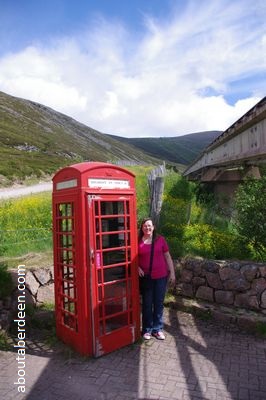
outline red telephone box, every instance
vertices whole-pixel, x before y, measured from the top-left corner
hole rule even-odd
[[[58,337],[81,354],[97,357],[134,342],[140,337],[139,299],[138,284],[136,203],[135,186],[135,177],[131,172],[111,164],[95,162],[85,162],[64,168],[57,172],[53,179],[53,225],[56,328]]]

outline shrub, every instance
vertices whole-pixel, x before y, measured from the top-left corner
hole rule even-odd
[[[184,227],[184,234],[183,238],[184,242],[184,253],[187,254],[196,255],[208,258],[221,259],[228,259],[232,258],[245,259],[250,258],[251,254],[246,241],[237,234],[225,232],[221,232],[209,225],[199,224],[195,224]]]
[[[266,259],[266,175],[262,179],[249,179],[241,185],[240,185],[236,194],[235,202],[236,210],[236,225],[239,233],[251,243],[254,249],[262,260],[262,261]]]

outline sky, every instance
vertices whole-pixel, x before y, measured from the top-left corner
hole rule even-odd
[[[170,137],[208,130],[225,130],[264,97],[266,92],[266,0],[57,0],[0,0],[0,90],[8,94],[37,102],[63,113],[92,128],[104,133],[127,137]]]

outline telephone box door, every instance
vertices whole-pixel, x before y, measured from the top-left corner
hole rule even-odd
[[[88,195],[89,223],[90,279],[91,285],[90,292],[92,297],[93,345],[94,356],[98,356],[115,350],[125,345],[135,342],[139,335],[138,282],[137,263],[136,256],[137,252],[136,245],[135,208],[133,204],[133,196],[93,195]]]

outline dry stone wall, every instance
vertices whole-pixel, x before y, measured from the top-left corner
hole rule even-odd
[[[28,291],[28,295],[31,299],[31,303],[35,305],[40,305],[43,303],[54,303],[54,280],[53,269],[49,268],[42,268],[38,269],[32,269],[26,272],[26,290]]]
[[[252,310],[266,314],[266,264],[240,261],[217,261],[207,260],[200,258],[185,258],[179,261],[178,268],[180,272],[180,278],[178,279],[177,290],[180,295],[201,300],[228,306],[232,306]]]
[[[34,268],[29,270],[25,270],[25,295],[23,290],[23,296],[25,296],[25,304],[30,304],[34,306],[39,306],[44,303],[54,303],[54,279],[53,268]],[[12,320],[12,314],[17,311],[17,305],[18,299],[22,294],[22,292],[18,290],[18,271],[14,269],[10,271],[11,273],[14,288],[11,295],[8,298],[0,300],[0,329],[8,329],[9,325]]]

